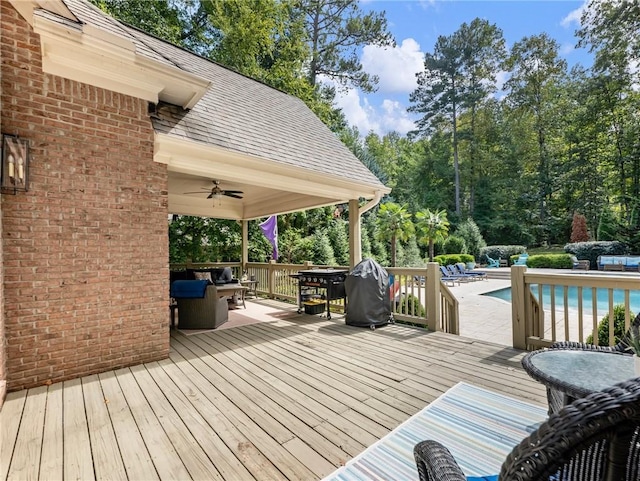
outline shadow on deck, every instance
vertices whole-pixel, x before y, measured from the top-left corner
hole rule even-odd
[[[188,336],[173,330],[170,359],[9,394],[0,416],[2,431],[0,479],[203,479],[237,480],[318,479],[328,475],[461,380],[514,397],[545,405],[545,389],[526,375],[519,365],[524,352],[485,342],[395,324],[373,330],[346,326],[341,315],[331,319],[296,314],[294,306],[259,300],[238,311],[240,315],[262,321],[246,325],[246,319],[234,327],[233,311],[228,328]]]

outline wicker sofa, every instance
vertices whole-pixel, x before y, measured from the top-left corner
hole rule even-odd
[[[189,280],[176,281],[172,286],[172,296],[176,301],[178,313],[178,329],[215,329],[228,321],[228,307],[226,294],[222,295],[218,292],[216,286],[211,284],[206,284],[206,281]],[[194,297],[190,295],[184,294],[175,289],[176,285],[186,285],[181,283],[194,283],[200,285],[205,284],[202,297]]]
[[[597,265],[599,270],[609,270],[632,271],[640,271],[640,256],[616,256],[610,255],[608,256],[599,256],[597,259]]]

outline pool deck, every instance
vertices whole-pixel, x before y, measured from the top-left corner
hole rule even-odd
[[[512,347],[512,323],[511,302],[494,297],[488,296],[482,294],[501,289],[511,287],[510,278],[501,279],[490,278],[486,281],[463,283],[450,289],[459,301],[460,335],[476,339]],[[594,274],[601,275],[621,275],[633,277],[640,277],[640,273],[632,272],[571,270],[566,272],[571,274],[586,275]],[[485,269],[484,272],[493,272],[504,277],[510,274],[510,268],[500,268],[498,269]],[[557,270],[541,269],[527,269],[531,272],[557,272]],[[589,326],[585,325],[584,337],[591,333]],[[558,323],[558,329],[562,329],[563,323]]]
[[[512,346],[511,302],[482,294],[511,286],[509,279],[489,279],[485,281],[463,283],[450,289],[459,301],[460,336],[483,340],[507,346]]]

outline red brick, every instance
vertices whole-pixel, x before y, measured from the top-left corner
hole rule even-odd
[[[41,72],[40,39],[7,1],[0,0],[2,108],[2,132],[16,132],[31,142],[30,192],[3,197],[1,232],[2,239],[0,273],[5,279],[0,295],[0,401],[3,396],[2,380],[6,379],[10,390],[40,385],[49,380],[54,382],[167,357],[169,353],[168,316],[168,247],[166,227],[167,201],[167,167],[153,162],[153,134],[145,101]]]

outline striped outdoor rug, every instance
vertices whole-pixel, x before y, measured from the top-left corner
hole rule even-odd
[[[326,478],[325,481],[369,480],[400,481],[419,480],[413,454],[413,447],[420,441],[428,439],[439,441],[449,449],[466,476],[484,476],[498,474],[503,461],[514,446],[536,429],[547,416],[546,408],[534,405],[464,383],[459,383],[345,465]]]

